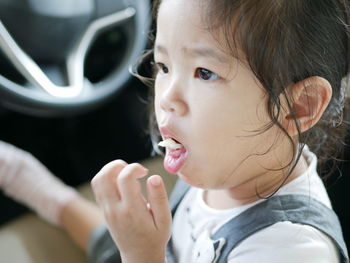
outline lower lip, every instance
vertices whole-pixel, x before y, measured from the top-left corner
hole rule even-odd
[[[187,151],[185,147],[175,150],[171,150],[167,149],[166,151],[166,155],[164,159],[164,167],[169,173],[176,174],[181,168],[185,162],[187,157]]]

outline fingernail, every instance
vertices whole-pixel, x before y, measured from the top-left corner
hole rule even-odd
[[[140,168],[140,174],[137,175],[137,179],[138,177],[139,179],[144,177],[148,174],[149,170],[148,169],[143,167],[144,166],[140,166],[141,170]]]
[[[159,186],[161,184],[161,180],[159,176],[152,176],[151,178],[150,176],[150,181],[153,186]]]
[[[149,172],[149,170],[145,168],[144,167],[144,171],[143,172],[142,177],[146,176]]]

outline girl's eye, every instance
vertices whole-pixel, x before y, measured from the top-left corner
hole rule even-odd
[[[164,65],[166,64],[160,63],[156,63],[156,68],[157,66],[158,71],[160,71],[165,74],[169,73],[169,69]]]
[[[204,68],[197,68],[195,72],[195,77],[198,78],[202,79],[203,80],[215,80],[219,78],[220,77],[216,74],[212,72],[211,71]]]

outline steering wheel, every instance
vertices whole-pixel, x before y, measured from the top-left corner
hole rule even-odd
[[[129,66],[135,62],[145,48],[150,24],[150,0],[24,0],[20,1],[6,0],[0,0],[0,103],[5,107],[28,114],[49,116],[54,115],[64,116],[86,111],[101,104],[119,92],[130,78]]]

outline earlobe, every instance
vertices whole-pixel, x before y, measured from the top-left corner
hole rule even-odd
[[[304,132],[311,128],[319,121],[327,107],[332,96],[332,89],[330,83],[325,79],[316,75],[315,77],[310,77],[292,85],[288,88],[291,99],[290,102],[290,111],[286,114],[282,123],[284,127],[291,136],[295,136],[300,132]],[[299,127],[295,126],[297,121]]]

